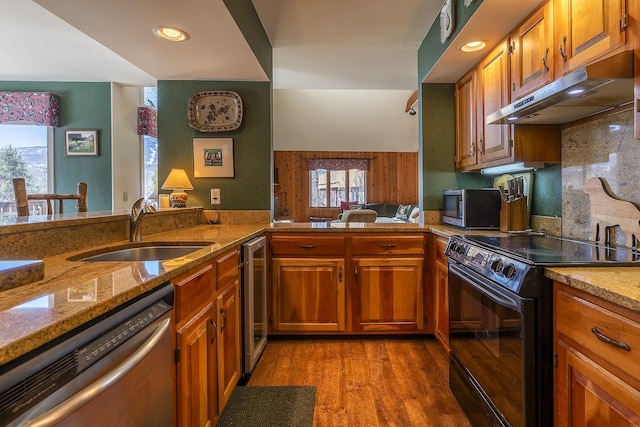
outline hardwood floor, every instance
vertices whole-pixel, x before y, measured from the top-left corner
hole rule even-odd
[[[315,339],[271,340],[247,385],[260,386],[293,385],[316,385],[317,391],[313,425],[317,427],[332,426],[471,426],[448,387],[448,366],[447,355],[434,338],[313,338]]]

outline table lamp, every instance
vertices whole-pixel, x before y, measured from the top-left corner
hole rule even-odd
[[[173,190],[169,197],[170,199],[170,206],[173,208],[177,208],[186,207],[188,196],[184,190],[192,190],[194,189],[184,169],[173,168],[161,188],[165,190]]]

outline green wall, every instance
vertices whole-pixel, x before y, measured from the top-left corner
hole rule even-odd
[[[189,197],[188,206],[200,206],[210,210],[210,189],[217,188],[221,190],[221,204],[216,208],[228,210],[256,209],[261,210],[270,209],[271,179],[271,82],[254,82],[188,81],[158,81],[158,129],[159,187],[163,183],[172,167],[184,168],[195,189],[188,192]],[[197,91],[228,90],[237,92],[243,101],[244,118],[240,128],[235,131],[225,132],[202,133],[191,128],[187,121],[187,106],[189,97]],[[233,138],[234,164],[235,177],[231,178],[194,178],[193,169],[193,138]],[[165,189],[160,193],[169,193]]]
[[[456,188],[479,188],[492,186],[492,178],[476,173],[455,173],[455,100],[454,96],[455,84],[450,84],[422,84],[420,98],[422,115],[420,123],[420,134],[422,138],[421,156],[423,168],[422,178],[423,210],[437,210],[442,209],[442,190]]]
[[[54,192],[59,193],[75,193],[79,181],[86,182],[88,186],[88,207],[89,211],[112,210],[111,133],[111,87],[109,82],[99,83],[71,82],[32,82],[0,81],[0,91],[41,92],[52,92],[60,96],[61,126],[54,129]],[[73,129],[98,129],[99,157],[66,157],[64,147],[65,131]]]

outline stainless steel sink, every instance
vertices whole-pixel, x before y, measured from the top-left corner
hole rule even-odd
[[[198,243],[196,244],[148,244],[143,246],[110,248],[100,251],[85,252],[85,253],[69,258],[69,260],[76,261],[101,262],[104,261],[115,261],[126,262],[163,260],[182,257],[214,243]]]

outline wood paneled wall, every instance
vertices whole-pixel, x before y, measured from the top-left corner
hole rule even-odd
[[[274,195],[279,198],[278,219],[292,219],[298,222],[307,222],[312,217],[321,217],[337,219],[340,212],[340,208],[311,208],[309,192],[309,173],[306,160],[310,158],[365,158],[370,159],[367,177],[367,203],[412,204],[418,204],[418,154],[413,152],[368,152],[274,151],[274,166],[277,171],[278,181],[274,188]],[[289,215],[283,215],[286,209]]]

